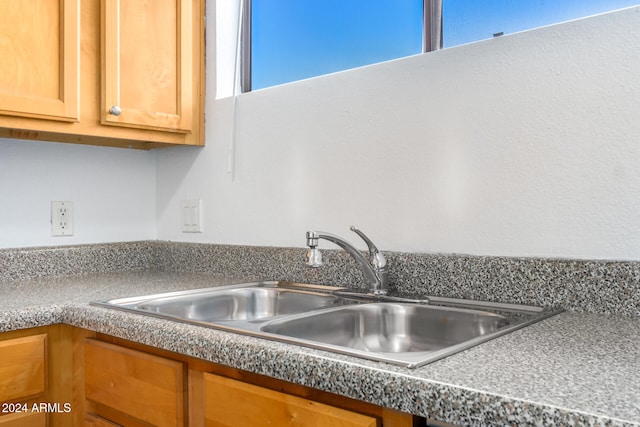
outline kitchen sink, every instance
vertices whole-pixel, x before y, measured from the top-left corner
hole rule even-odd
[[[260,337],[414,368],[450,355],[531,324],[557,313],[540,307],[437,297],[420,300],[352,293],[340,288],[317,285],[265,281],[96,302],[92,304]]]

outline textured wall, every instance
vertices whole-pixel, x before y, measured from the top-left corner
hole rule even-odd
[[[165,240],[284,246],[303,246],[305,229],[316,228],[348,236],[352,222],[370,234],[382,249],[398,251],[609,259],[640,259],[640,120],[636,119],[640,106],[640,7],[575,21],[245,94],[237,99],[233,173],[226,172],[233,125],[231,99],[214,100],[215,82],[209,81],[206,125],[207,147],[203,150],[177,148],[158,152],[158,238]],[[182,235],[179,228],[180,200],[197,196],[204,200],[204,234]],[[215,55],[210,42],[207,69],[213,69]],[[214,20],[208,20],[211,35]]]

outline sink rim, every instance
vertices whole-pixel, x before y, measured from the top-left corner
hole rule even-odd
[[[173,321],[246,335],[325,351],[403,366],[407,368],[417,368],[533,324],[564,311],[563,309],[552,309],[544,307],[440,297],[429,297],[429,308],[452,311],[480,312],[503,317],[500,313],[529,314],[529,318],[522,321],[517,321],[495,331],[437,350],[387,353],[376,351],[367,351],[264,331],[262,329],[272,324],[292,321],[352,307],[377,303],[386,304],[405,304],[415,306],[421,305],[416,303],[392,301],[385,302],[374,296],[364,294],[356,298],[349,298],[339,293],[347,288],[281,281],[255,281],[213,287],[113,299],[91,302],[92,305]],[[282,288],[304,292],[317,292],[337,296],[349,301],[346,305],[315,309],[306,312],[294,314],[285,314],[253,320],[227,320],[205,321],[149,311],[135,308],[135,306],[146,301],[168,297],[195,295],[211,292],[223,292],[227,290],[260,287]]]

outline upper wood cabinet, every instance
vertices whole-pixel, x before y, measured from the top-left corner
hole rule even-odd
[[[0,1],[0,137],[41,140],[147,149],[172,145],[203,145],[204,67],[204,24],[205,0],[40,0]]]
[[[0,114],[68,121],[77,121],[79,117],[79,62],[80,52],[79,35],[80,31],[79,8],[79,0],[42,1],[24,0],[0,2],[0,84]]]
[[[102,0],[102,17],[103,21],[101,39],[103,60],[102,81],[103,107],[102,124],[186,132],[192,129],[191,121],[193,50],[191,39],[191,0],[167,0],[148,2],[125,0]]]

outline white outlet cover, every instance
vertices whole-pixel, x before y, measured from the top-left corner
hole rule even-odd
[[[51,201],[51,236],[71,236],[74,234],[73,219],[73,203],[70,201]]]

